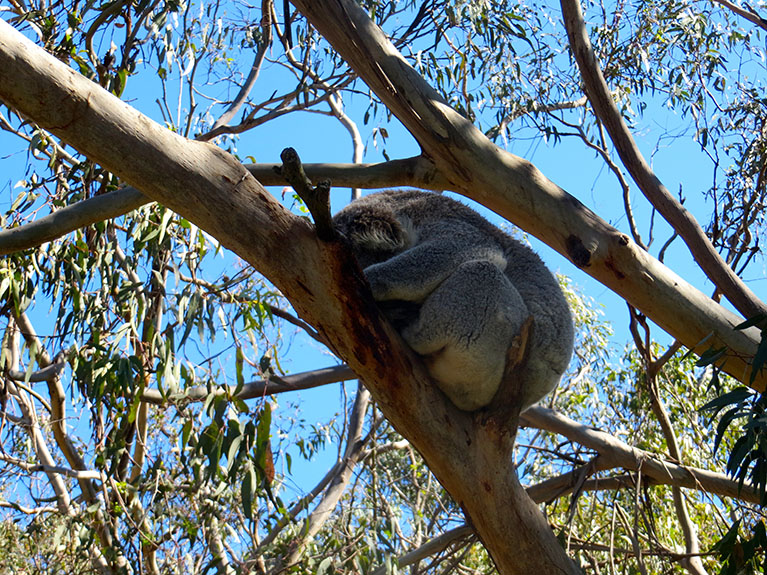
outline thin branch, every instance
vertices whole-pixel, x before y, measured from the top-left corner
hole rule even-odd
[[[579,0],[560,0],[565,25],[573,54],[582,75],[585,91],[599,120],[604,124],[625,166],[642,192],[685,241],[697,263],[734,306],[747,318],[767,313],[767,305],[754,294],[720,256],[694,217],[664,186],[644,159],[614,101],[589,40]]]
[[[261,9],[262,14],[260,23],[261,27],[261,36],[256,54],[248,77],[229,107],[216,121],[213,125],[212,130],[215,130],[229,122],[243,105],[257,80],[267,52],[272,42],[272,33],[271,10],[272,0],[262,0]]]
[[[550,114],[556,111],[569,110],[584,107],[588,101],[585,96],[575,100],[546,104],[542,104],[537,101],[531,101],[527,107],[520,107],[504,117],[499,123],[496,129],[499,134],[503,135],[507,129],[509,124],[521,117],[534,113],[546,113]]]
[[[51,425],[55,442],[72,468],[79,471],[88,471],[83,460],[66,431],[66,400],[60,374],[46,380],[50,397]],[[32,437],[38,459],[44,465],[50,468],[57,468],[39,425],[37,415],[30,401],[16,392],[22,412],[29,421],[29,432]],[[18,313],[13,310],[13,316],[18,332],[25,340],[29,350],[30,357],[35,359],[43,369],[54,363],[39,339],[30,320],[24,312]],[[110,549],[115,555],[115,562],[119,565],[126,565],[127,561],[120,548],[114,545],[114,538],[99,507],[93,515],[93,523],[99,538],[102,549]],[[56,473],[46,473],[64,513],[72,515],[74,511],[70,504],[69,490]],[[83,495],[89,506],[98,503],[95,488],[89,477],[76,477]],[[106,571],[108,567],[100,551],[94,549],[92,557],[93,564],[101,571]]]
[[[364,146],[360,132],[356,124],[344,111],[343,103],[340,94],[336,93],[331,95],[328,101],[333,114],[348,131],[352,140],[352,145],[353,149],[352,156],[352,160],[353,164],[361,164],[363,156]],[[354,187],[351,193],[351,200],[358,199],[361,194],[360,187]]]
[[[474,530],[469,525],[464,524],[460,526],[445,532],[431,539],[417,548],[395,559],[395,561],[399,569],[405,568],[426,558],[437,554],[445,550],[452,544],[459,540],[468,538],[474,534]],[[372,575],[385,575],[387,572],[387,566],[382,566],[372,572]]]
[[[671,346],[664,356],[664,363],[657,363],[653,360],[650,330],[645,318],[634,309],[629,306],[631,314],[630,329],[636,345],[643,358],[646,377],[646,384],[651,400],[651,407],[659,423],[668,448],[669,455],[678,463],[683,463],[682,454],[671,419],[666,408],[661,399],[657,383],[659,372],[665,362],[670,358],[669,351],[674,350],[676,346]],[[698,555],[700,551],[698,538],[696,530],[692,522],[680,486],[672,485],[672,495],[675,509],[685,540],[686,551],[689,556],[682,564],[692,575],[708,575]],[[644,340],[638,330],[638,325],[642,325],[645,335]]]
[[[57,474],[78,479],[94,479],[98,480],[102,478],[101,472],[90,470],[76,470],[55,465],[39,464],[32,464],[22,460],[0,453],[0,460],[28,472],[43,472],[47,474]]]
[[[37,246],[60,237],[77,229],[108,219],[119,217],[151,201],[135,188],[126,187],[105,194],[92,197],[62,208],[25,225],[0,231],[0,256]]]
[[[84,461],[77,450],[72,440],[66,431],[66,396],[60,379],[60,370],[55,370],[52,376],[45,380],[47,384],[50,398],[51,426],[56,443],[61,450],[70,466],[75,469],[86,470]],[[26,313],[22,312],[14,315],[16,323],[30,350],[30,355],[35,358],[40,366],[44,369],[49,367],[54,363],[39,339],[29,318]],[[80,486],[89,504],[96,502],[96,491],[92,484],[86,479],[79,479]]]
[[[279,31],[279,26],[275,23],[279,38],[283,45],[284,52],[290,64],[304,75],[313,79],[316,84],[328,93],[328,103],[332,113],[348,131],[352,140],[353,151],[352,158],[352,164],[362,164],[364,146],[361,135],[355,122],[344,112],[342,99],[338,88],[330,85],[311,69],[306,60],[300,62],[295,58],[291,49],[289,39]],[[357,199],[360,195],[360,187],[353,187],[351,200]]]
[[[309,506],[314,499],[340,477],[349,463],[345,456],[333,465],[313,489],[303,497],[291,508],[289,512],[281,517],[272,529],[263,539],[253,553],[242,562],[247,567],[253,567],[260,559],[260,553],[265,549],[277,538],[284,528]],[[346,453],[360,460],[366,440],[357,440],[351,447],[347,441]],[[355,421],[348,430],[356,432],[357,426]],[[355,408],[360,398],[359,392],[355,401]],[[357,410],[353,407],[353,417],[357,415]]]
[[[7,376],[19,382],[39,382],[46,381],[52,377],[58,377],[65,368],[67,364],[63,361],[54,363],[42,369],[29,373],[13,370],[8,372]]]
[[[299,530],[300,536],[291,543],[291,549],[284,563],[287,566],[293,565],[301,556],[307,542],[318,533],[324,523],[329,519],[331,514],[344,492],[362,452],[362,435],[365,413],[370,402],[370,394],[360,381],[358,385],[357,394],[351,412],[345,450],[338,474],[332,479],[321,500],[306,520],[303,528]]]
[[[29,515],[37,515],[43,513],[57,513],[59,510],[55,507],[40,507],[30,508],[11,502],[3,500],[0,500],[0,508],[5,508],[12,509],[19,512]]]
[[[176,403],[183,403],[205,401],[210,395],[235,397],[239,399],[253,399],[275,394],[308,389],[342,381],[357,379],[354,373],[346,364],[297,374],[246,383],[236,394],[236,386],[223,386],[217,387],[212,390],[205,385],[194,386],[171,396],[164,396],[159,390],[147,389],[143,393],[140,399],[144,402],[164,406]]]

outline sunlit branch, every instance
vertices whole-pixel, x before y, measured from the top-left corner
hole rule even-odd
[[[284,52],[289,63],[295,68],[313,79],[315,83],[328,93],[328,103],[332,113],[350,134],[353,149],[352,164],[362,164],[364,146],[361,135],[355,122],[344,112],[342,99],[338,88],[330,85],[315,73],[306,62],[299,62],[294,56],[286,37],[280,30],[275,17],[275,26],[279,38],[283,45]],[[352,200],[360,197],[360,187],[352,187]]]
[[[22,460],[0,453],[0,460],[28,472],[42,472],[48,474],[57,474],[79,479],[94,479],[98,480],[102,479],[101,473],[97,471],[87,470],[76,470],[55,465],[37,464],[32,464]]]
[[[25,424],[25,429],[30,438],[33,450],[38,461],[49,469],[56,467],[55,461],[51,454],[39,424],[38,418],[32,402],[25,391],[19,389],[11,379],[6,382],[6,392],[15,398]],[[58,474],[52,473],[46,473],[49,482],[55,493],[57,506],[60,512],[66,515],[73,515],[74,512],[71,507],[71,499],[66,485]],[[17,369],[20,362],[20,332],[17,321],[15,326],[11,327],[13,331],[8,350],[11,356],[9,362],[12,368]]]
[[[17,387],[23,390],[28,394],[33,397],[39,402],[48,413],[51,413],[51,406],[49,402],[40,394],[30,387],[23,383],[24,379],[15,379],[14,382]],[[8,417],[8,414],[4,414],[4,417]]]
[[[749,7],[749,10],[744,9],[728,0],[712,0],[715,2],[732,11],[742,17],[748,20],[757,26],[767,31],[767,19],[760,16],[756,11]]]
[[[261,36],[256,54],[249,75],[227,110],[217,119],[212,128],[214,130],[228,123],[243,105],[254,86],[259,76],[267,51],[270,47],[272,42],[272,29],[271,12],[272,0],[262,0],[261,9]]]
[[[66,431],[66,396],[61,381],[61,370],[53,370],[51,377],[46,379],[50,400],[51,426],[56,443],[61,450],[70,466],[75,469],[86,470],[85,464],[74,444]],[[22,312],[14,316],[20,332],[26,341],[41,368],[46,369],[61,362],[53,362],[50,356],[40,341],[30,320],[26,313]],[[90,504],[96,501],[95,489],[86,479],[80,481],[80,485]]]
[[[22,382],[40,382],[48,380],[51,377],[59,376],[65,368],[67,364],[66,362],[56,362],[42,369],[29,373],[13,370],[9,371],[6,375],[12,379]]]
[[[361,164],[362,162],[364,147],[361,135],[355,122],[344,112],[342,100],[339,94],[332,94],[329,99],[328,102],[334,115],[347,130],[352,140],[352,146],[353,150],[352,157],[353,164]],[[359,198],[361,194],[360,187],[353,187],[351,200]]]
[[[508,125],[521,117],[535,113],[552,113],[556,111],[576,109],[585,106],[588,100],[585,96],[571,101],[558,102],[547,104],[542,104],[537,101],[532,101],[527,107],[520,107],[509,114],[502,119],[497,128],[498,132],[502,134],[506,131]]]
[[[469,526],[465,524],[443,533],[431,539],[417,548],[395,559],[396,564],[400,569],[404,568],[443,551],[456,542],[467,538],[474,535],[474,530]],[[382,566],[372,572],[372,575],[385,575],[387,572],[387,566]]]
[[[322,526],[330,517],[333,511],[340,500],[352,476],[352,472],[359,461],[363,450],[362,436],[365,413],[370,402],[370,394],[363,385],[359,382],[355,401],[350,411],[346,442],[341,463],[337,473],[331,480],[320,501],[307,518],[298,538],[294,540],[284,564],[289,567],[298,561],[303,553],[305,545],[319,532]]]
[[[359,386],[352,412],[344,455],[325,475],[309,493],[298,500],[288,513],[280,518],[272,529],[261,542],[256,550],[245,560],[245,564],[256,564],[261,550],[265,549],[277,538],[284,528],[309,506],[314,499],[324,492],[322,500],[312,513],[312,517],[325,510],[331,499],[341,495],[348,479],[347,474],[351,472],[363,453],[364,441],[360,441],[362,418],[365,413],[360,413],[362,408],[369,400],[368,392],[360,393],[364,388]],[[311,521],[311,515],[305,526],[309,528]]]
[[[631,315],[630,330],[636,346],[642,356],[646,375],[645,382],[651,401],[651,407],[661,428],[671,458],[679,463],[683,461],[682,454],[671,419],[658,391],[657,382],[660,367],[657,367],[652,357],[652,346],[650,330],[648,324],[640,314],[630,307]],[[707,575],[698,555],[700,550],[697,534],[690,517],[680,486],[672,485],[672,494],[676,514],[684,536],[687,554],[691,557],[683,564],[685,568],[694,575]],[[644,331],[644,339],[639,332],[640,323]]]
[[[25,225],[0,231],[0,256],[37,246],[62,236],[73,231],[104,220],[118,217],[138,208],[151,200],[134,188],[126,187],[106,194],[95,196],[60,209]]]
[[[20,505],[16,503],[10,502],[4,500],[0,500],[0,508],[5,508],[12,509],[19,512],[29,515],[37,515],[43,513],[55,513],[59,510],[55,507],[39,507],[31,508]]]
[[[56,444],[71,467],[79,471],[87,472],[85,464],[66,430],[66,399],[60,375],[56,374],[46,380],[50,399],[50,424]],[[93,523],[98,535],[103,549],[115,549],[117,564],[126,564],[126,559],[118,549],[113,547],[114,537],[105,520],[103,512],[96,496],[96,490],[90,477],[76,477],[84,498],[89,505],[99,504],[93,515]],[[14,313],[14,319],[20,333],[40,367],[44,369],[55,363],[40,341],[28,316],[24,312]],[[36,450],[40,463],[51,468],[56,467],[52,456],[40,429],[34,409],[29,400],[18,396],[20,400],[19,405],[25,404],[24,414],[30,421],[30,434],[37,445]],[[60,504],[66,514],[74,514],[69,501],[68,489],[63,484],[56,473],[45,473],[57,494]],[[94,550],[93,561],[98,566],[103,564],[103,557]]]

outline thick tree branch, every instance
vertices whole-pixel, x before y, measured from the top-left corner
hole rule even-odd
[[[465,118],[449,107],[442,97],[410,66],[360,7],[350,0],[292,0],[295,4],[407,128],[451,185],[450,189],[466,195],[487,206],[569,258],[574,264],[623,297],[692,350],[701,353],[711,348],[727,347],[725,371],[747,383],[751,372],[750,365],[761,339],[757,328],[739,331],[732,329],[743,320],[719,305],[667,268],[548,179],[530,163],[495,146]],[[760,390],[767,384],[767,373],[759,373],[754,384]]]
[[[4,255],[43,244],[73,231],[100,221],[121,216],[151,201],[136,189],[128,187],[87,199],[65,207],[39,218],[28,224],[0,231],[0,255]]]
[[[698,264],[731,303],[747,318],[767,313],[767,305],[754,294],[720,256],[694,217],[666,188],[654,173],[643,157],[612,97],[588,37],[579,0],[561,0],[563,18],[573,54],[581,73],[585,91],[597,116],[606,128],[624,164],[641,191],[684,240]]]

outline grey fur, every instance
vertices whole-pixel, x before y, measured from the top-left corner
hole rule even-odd
[[[569,362],[573,344],[573,324],[569,307],[555,278],[531,249],[503,232],[465,205],[439,194],[417,191],[398,192],[388,191],[369,195],[354,202],[335,215],[334,224],[349,240],[371,286],[373,295],[404,339],[424,360],[439,387],[459,409],[470,411],[488,405],[498,389],[504,372],[508,349],[530,314],[534,320],[532,338],[528,345],[528,356],[521,375],[524,379],[523,410],[541,399],[556,387]]]

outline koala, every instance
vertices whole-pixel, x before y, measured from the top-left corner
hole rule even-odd
[[[467,206],[442,195],[420,191],[387,191],[369,195],[355,201],[334,216],[334,225],[347,239],[371,287],[374,298],[407,344],[421,356],[437,385],[460,410],[473,411],[488,405],[498,390],[505,371],[508,350],[528,319],[532,316],[533,326],[524,363],[521,367],[523,411],[552,391],[568,366],[573,346],[574,329],[570,310],[556,279],[533,250],[503,232]]]

